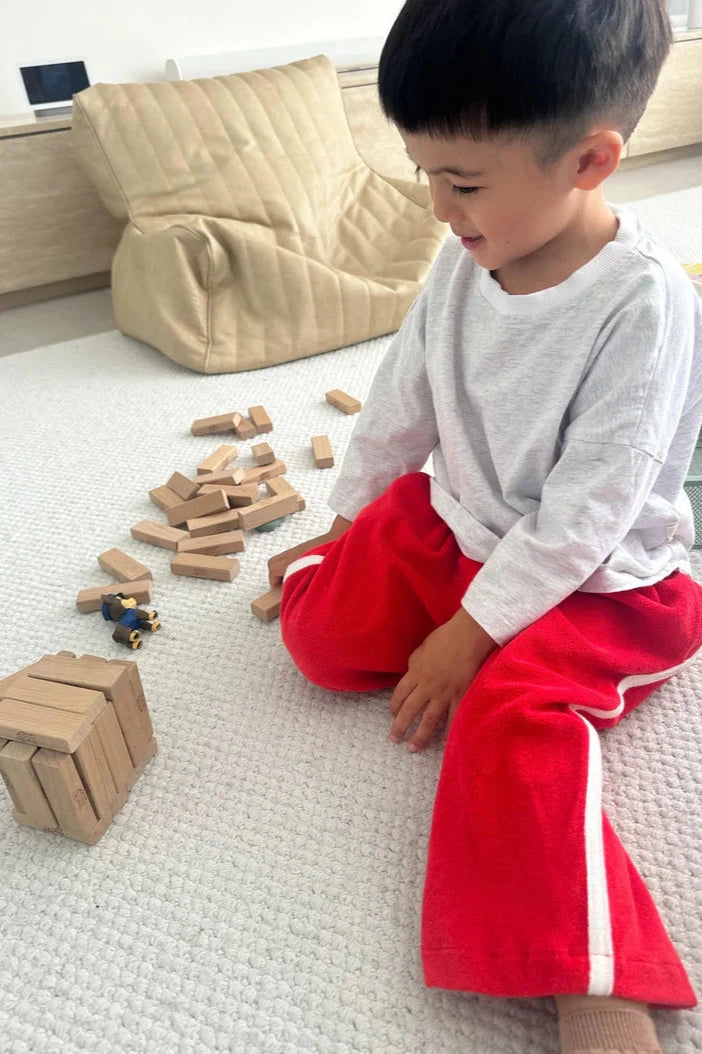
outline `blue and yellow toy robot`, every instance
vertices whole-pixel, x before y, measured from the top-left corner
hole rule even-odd
[[[107,621],[117,622],[112,639],[135,650],[141,646],[142,642],[140,631],[145,630],[153,633],[159,630],[160,624],[157,618],[157,612],[138,608],[136,600],[121,593],[116,594],[106,594],[102,596],[102,616]]]

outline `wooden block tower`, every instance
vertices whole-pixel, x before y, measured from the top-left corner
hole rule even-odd
[[[13,817],[20,823],[93,845],[99,841],[157,748],[136,662],[62,653],[46,657],[0,682],[0,771],[14,804]]]

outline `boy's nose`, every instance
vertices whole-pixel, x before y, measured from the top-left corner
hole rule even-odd
[[[465,217],[459,204],[449,196],[440,194],[432,194],[433,208],[434,215],[437,221],[444,223],[453,223],[457,227],[462,227]]]

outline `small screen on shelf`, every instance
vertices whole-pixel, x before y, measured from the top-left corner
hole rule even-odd
[[[20,70],[29,101],[33,105],[38,105],[63,102],[69,102],[74,94],[90,86],[84,61],[70,62],[21,67]]]

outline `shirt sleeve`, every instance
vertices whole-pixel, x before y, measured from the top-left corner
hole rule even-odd
[[[426,371],[425,347],[426,305],[424,291],[413,303],[375,375],[368,397],[360,414],[350,440],[340,472],[329,499],[331,510],[352,521],[363,508],[382,494],[390,484],[402,475],[422,468],[438,442],[438,431],[432,394]]]
[[[463,597],[462,606],[500,646],[579,589],[630,531],[650,495],[674,437],[689,391],[695,344],[694,315],[686,298],[670,304],[671,291],[649,274],[645,287],[604,325],[592,362],[570,404],[559,456],[542,489],[539,506],[516,522],[495,547]]]

